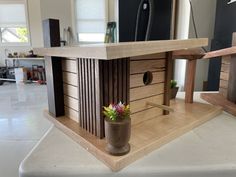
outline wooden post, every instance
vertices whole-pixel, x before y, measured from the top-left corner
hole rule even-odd
[[[228,93],[227,97],[229,101],[236,103],[236,55],[231,55],[230,66],[229,76],[228,89]],[[233,33],[232,40],[232,46],[236,46],[236,33]]]
[[[61,58],[57,57],[45,57],[46,78],[47,82],[48,102],[49,108],[49,112],[55,117],[64,116],[64,101],[63,86],[62,67]],[[44,46],[47,47],[56,47],[60,46],[60,35],[59,20],[52,19],[48,19],[43,21]]]
[[[130,60],[127,58],[120,59],[107,61],[91,59],[80,58],[78,66],[79,72],[79,84],[78,91],[80,100],[79,100],[80,120],[80,126],[84,129],[100,138],[103,138],[105,134],[104,129],[104,123],[103,106],[107,106],[112,103],[117,103],[120,101],[124,102],[129,105],[130,85],[129,79],[130,75]]]
[[[169,52],[167,53],[166,66],[166,70],[165,81],[164,96],[164,105],[169,106],[170,106],[170,86],[171,86],[170,84],[172,76],[172,72],[173,62],[172,58],[173,54],[173,52]],[[169,113],[169,111],[165,110],[163,112],[164,115],[168,115]]]
[[[195,78],[196,68],[197,60],[188,60],[187,63],[185,79],[185,103],[193,103],[193,99],[194,89]]]

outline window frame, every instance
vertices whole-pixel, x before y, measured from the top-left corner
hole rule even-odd
[[[2,28],[0,25],[0,47],[8,47],[17,46],[15,47],[20,46],[31,46],[31,38],[29,24],[28,6],[28,4],[27,0],[0,0],[0,4],[23,4],[25,8],[26,27],[28,32],[27,38],[28,36],[28,42],[4,42],[3,44],[2,39],[2,35],[1,28]],[[12,27],[17,27],[17,25],[16,25]]]
[[[74,5],[73,3],[74,11],[74,20],[75,26],[74,24],[75,28],[76,40],[78,44],[89,44],[100,43],[104,43],[104,41],[100,42],[102,41],[92,41],[94,42],[88,41],[80,41],[79,38],[78,23],[78,18],[76,14],[77,14],[76,1],[78,0],[75,0],[73,1]],[[109,18],[108,16],[109,14],[109,8],[108,10],[109,4],[109,0],[104,0],[105,2],[105,11],[104,26],[105,31],[104,34],[104,39],[106,34],[106,29]],[[86,21],[94,21],[90,19],[88,20],[83,20]],[[97,19],[93,18],[96,20],[99,20]],[[95,33],[90,33],[93,34]]]

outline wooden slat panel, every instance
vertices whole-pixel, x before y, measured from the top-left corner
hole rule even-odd
[[[142,86],[144,86],[143,79],[144,74],[134,74],[136,75],[131,75],[130,78],[130,88]],[[151,73],[153,74],[153,79],[152,84],[155,84],[160,83],[165,81],[165,72],[155,72]]]
[[[231,65],[227,64],[222,63],[221,68],[221,72],[225,72],[229,73],[230,67],[230,66]]]
[[[227,98],[228,92],[228,90],[223,88],[219,88],[219,93],[221,94],[226,98]]]
[[[158,116],[163,115],[163,110],[158,108],[150,108],[152,109],[148,109],[144,111],[133,114],[131,114],[131,121],[132,125],[138,124],[145,121],[155,118],[158,118]]]
[[[68,117],[73,120],[77,122],[79,122],[79,113],[76,111],[72,109],[65,106],[64,109],[65,109],[65,113],[66,117]]]
[[[231,56],[229,55],[227,56],[222,56],[222,63],[225,64],[230,64]]]
[[[153,96],[164,93],[164,83],[160,83],[160,84],[149,85],[147,86],[141,87],[130,89],[130,101],[132,101],[145,98]]]
[[[74,86],[66,84],[63,84],[64,94],[72,97],[78,99],[78,88]]]
[[[165,59],[161,60],[148,60],[132,61],[130,63],[130,74],[143,73],[147,71],[157,71],[164,70],[161,68],[165,67]]]
[[[144,60],[149,59],[164,59],[166,57],[166,53],[160,53],[156,54],[153,54],[141,56],[132,57],[131,60],[131,61],[136,60],[141,60],[146,59]]]
[[[65,71],[72,72],[73,73],[77,73],[77,67],[76,60],[68,59],[63,59],[62,62],[62,70]]]
[[[74,86],[78,86],[78,74],[66,72],[63,72],[63,82]]]
[[[79,111],[79,107],[78,106],[79,100],[65,95],[64,98],[64,102],[65,106],[66,106],[73,109],[77,111]]]
[[[220,88],[224,88],[227,89],[228,87],[228,81],[222,80],[220,80]]]
[[[231,58],[230,68],[229,75],[228,74],[229,78],[228,90],[228,94],[227,96],[228,100],[234,103],[236,103],[236,55],[232,55]]]
[[[220,77],[221,80],[225,80],[228,81],[229,79],[229,73],[221,72]]]
[[[138,112],[142,111],[146,109],[152,108],[153,107],[146,104],[148,101],[151,102],[159,104],[163,104],[163,100],[164,96],[162,93],[161,95],[153,96],[153,97],[140,100],[136,101],[130,102],[130,106],[132,114]]]

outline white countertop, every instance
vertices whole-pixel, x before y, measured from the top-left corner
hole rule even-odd
[[[53,126],[21,164],[20,169],[20,177],[70,177],[89,176],[93,177],[106,176],[108,177],[113,176],[117,177],[122,176],[132,176],[137,177],[141,176],[170,177],[236,177],[236,118],[223,112],[221,115],[169,143],[130,165],[118,173],[114,173],[107,167],[84,149],[56,128]],[[195,94],[195,99],[199,100],[199,94]],[[179,96],[182,97],[181,93]]]

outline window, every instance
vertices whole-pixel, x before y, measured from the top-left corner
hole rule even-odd
[[[76,15],[77,33],[77,37],[79,42],[86,42],[90,43],[95,42],[104,42],[105,32],[106,32],[107,14],[107,0],[76,0]]]
[[[27,27],[26,8],[26,4],[24,0],[12,1],[11,0],[5,1],[0,0],[0,45],[22,45],[29,44],[29,32]]]

